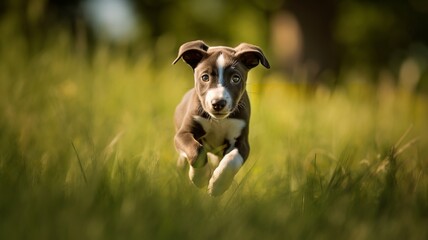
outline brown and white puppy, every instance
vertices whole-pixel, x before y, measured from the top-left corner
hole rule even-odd
[[[175,111],[175,146],[180,155],[178,164],[182,166],[187,162],[190,164],[189,177],[194,184],[201,188],[208,185],[208,193],[213,196],[221,195],[229,188],[235,175],[248,157],[250,148],[248,140],[250,113],[250,103],[246,90],[247,72],[260,63],[267,68],[271,68],[260,47],[244,43],[234,48],[220,46],[211,48],[202,41],[198,40],[185,43],[179,49],[178,57],[174,60],[173,65],[181,58],[193,68],[195,86],[185,94]]]

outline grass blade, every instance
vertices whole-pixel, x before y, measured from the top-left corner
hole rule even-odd
[[[86,174],[85,174],[82,163],[77,150],[73,142],[71,142],[73,148],[77,158],[79,165],[81,171],[85,182],[86,185],[88,181],[87,180]]]

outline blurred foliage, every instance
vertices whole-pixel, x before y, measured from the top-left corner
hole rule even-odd
[[[23,46],[29,54],[36,54],[42,49],[56,44],[56,38],[64,32],[71,34],[75,52],[90,57],[98,44],[108,44],[113,48],[127,51],[132,58],[149,53],[160,64],[164,64],[166,58],[172,58],[180,44],[189,40],[202,39],[212,45],[236,45],[241,42],[248,42],[261,46],[270,57],[273,68],[286,74],[285,79],[297,81],[322,81],[333,85],[347,80],[354,71],[360,72],[372,81],[379,81],[381,74],[386,71],[390,72],[394,82],[400,82],[399,73],[403,63],[410,58],[417,63],[418,80],[414,88],[427,92],[428,32],[428,2],[421,0],[399,0],[385,1],[347,0],[343,1],[327,0],[320,4],[315,0],[278,0],[270,1],[252,0],[248,1],[240,0],[235,1],[189,0],[180,1],[164,0],[116,0],[128,4],[136,14],[137,24],[134,38],[119,42],[112,41],[101,34],[90,23],[90,17],[83,7],[90,2],[103,2],[95,0],[4,0],[0,5],[0,16],[2,31],[2,38],[14,38],[18,35],[22,36]],[[282,43],[273,43],[273,35],[287,25],[273,27],[274,20],[280,14],[290,14],[297,20],[299,29],[297,40],[302,44],[302,50],[297,50],[297,67],[289,63],[295,60],[279,61],[285,57],[283,50],[290,44],[286,40],[297,36],[284,36]]]

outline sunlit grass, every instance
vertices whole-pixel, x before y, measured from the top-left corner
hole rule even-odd
[[[183,64],[170,66],[171,59],[164,59],[165,65],[155,65],[151,55],[144,54],[130,61],[123,53],[113,53],[101,46],[89,60],[73,53],[65,40],[35,56],[1,54],[0,75],[0,130],[0,239],[26,238],[35,239],[81,238],[98,239],[172,239],[188,238],[257,239],[283,238],[314,239],[392,239],[425,239],[428,235],[428,188],[427,163],[428,103],[425,95],[406,91],[389,83],[369,84],[367,79],[347,83],[334,89],[287,83],[281,75],[257,68],[250,75],[249,90],[253,108],[250,134],[251,154],[229,191],[221,198],[211,198],[205,192],[194,187],[175,167],[176,154],[173,147],[172,112],[185,91],[192,86],[191,70]],[[10,42],[11,51],[19,47]]]

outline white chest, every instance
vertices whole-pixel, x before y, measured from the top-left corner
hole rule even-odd
[[[202,125],[203,128],[206,133],[203,137],[203,140],[206,146],[209,150],[213,150],[223,145],[227,141],[230,145],[230,149],[233,148],[237,138],[241,135],[242,131],[246,124],[244,120],[238,119],[231,119],[229,118],[220,120],[206,119],[199,116],[194,116],[195,121]]]

